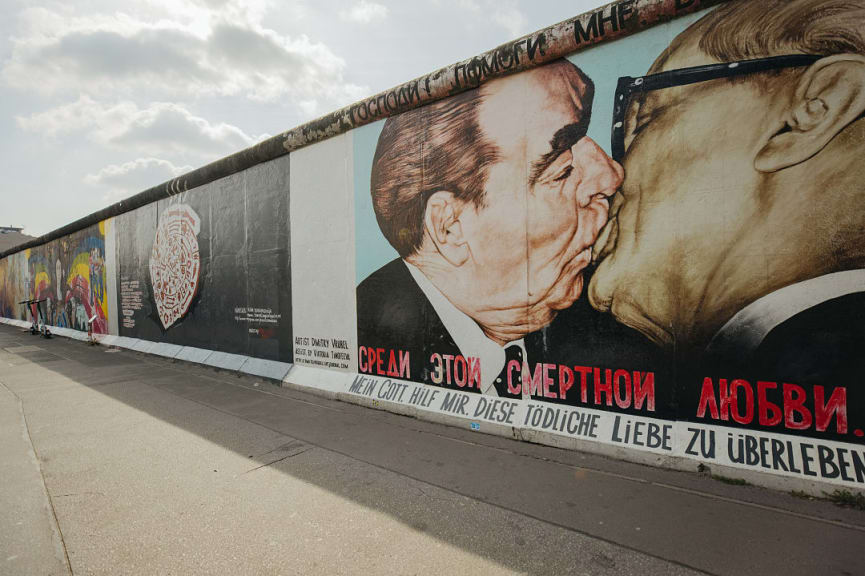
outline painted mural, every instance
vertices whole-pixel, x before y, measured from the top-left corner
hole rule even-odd
[[[26,299],[27,286],[25,282],[27,275],[26,257],[25,253],[21,252],[9,256],[0,260],[0,313],[3,317],[24,320],[25,311],[20,302]]]
[[[200,219],[192,208],[184,204],[177,204],[171,206],[160,215],[149,261],[150,277],[156,311],[163,327],[167,329],[179,319],[185,316],[198,291],[200,280],[200,256],[197,236],[200,231]]]
[[[353,392],[363,395],[403,380],[442,390],[434,403],[440,411],[533,428],[648,450],[827,479],[865,484],[865,391],[859,382],[865,366],[865,204],[862,185],[865,130],[865,2],[795,0],[762,2],[734,1],[632,37],[510,76],[355,131],[356,170],[369,175],[356,184],[358,372]],[[583,426],[588,413],[598,420]]]
[[[105,245],[105,223],[103,222],[60,239],[7,257],[0,264],[0,285],[2,289],[2,316],[29,321],[31,315],[20,302],[27,300],[42,300],[42,310],[48,324],[52,326],[87,331],[89,323],[95,334],[108,334],[108,295],[106,290]]]
[[[0,315],[26,320],[20,300],[43,298],[52,325],[108,331],[110,299],[118,335],[305,365],[289,373],[296,383],[335,390],[369,405],[430,411],[470,421],[471,430],[496,430],[524,439],[582,448],[603,445],[644,462],[692,461],[859,488],[865,483],[865,259],[865,25],[863,0],[651,1],[622,0],[350,106],[335,136],[295,150],[301,129],[284,143],[291,153],[189,190],[177,179],[168,197],[113,218],[108,237],[104,223],[0,260]],[[550,55],[633,32],[658,20],[660,25],[556,59]],[[399,114],[393,113],[445,93],[451,96]]]
[[[117,279],[120,315],[119,334],[124,336],[247,355],[273,360],[292,361],[291,292],[288,223],[288,163],[286,158],[263,164],[236,175],[190,190],[117,217]]]
[[[88,330],[88,321],[92,318],[92,331],[97,334],[104,334],[108,332],[107,296],[105,290],[105,239],[104,224],[71,235],[43,246],[31,249],[28,258],[30,299],[45,300],[44,309],[50,325],[84,331]]]

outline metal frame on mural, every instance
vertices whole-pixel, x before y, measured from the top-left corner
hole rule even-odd
[[[421,106],[476,87],[489,80],[532,68],[598,44],[621,38],[711,6],[723,3],[728,0],[620,0],[530,34],[474,57],[451,65],[360,101],[275,136],[260,143],[139,193],[10,250],[0,253],[0,258],[42,244],[161,199],[167,198],[282,156],[300,148],[390,116]]]

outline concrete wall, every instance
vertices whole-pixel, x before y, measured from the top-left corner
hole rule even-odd
[[[665,466],[693,469],[702,465],[763,484],[819,491],[831,486],[865,487],[865,392],[860,384],[865,346],[865,204],[862,197],[865,72],[862,6],[819,1],[725,3],[621,1],[369,99],[285,135],[287,154],[192,188],[172,181],[169,194],[102,222],[0,260],[0,314],[24,321],[21,299],[45,297],[55,326],[81,329],[76,319],[95,310],[102,342],[271,377],[359,403],[498,434]]]
[[[289,157],[282,157],[116,217],[117,261],[115,273],[119,292],[119,335],[288,362],[292,359],[291,282],[289,257],[290,243],[288,174]]]

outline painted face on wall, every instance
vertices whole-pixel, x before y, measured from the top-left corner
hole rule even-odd
[[[572,64],[558,62],[529,72],[490,83],[479,116],[479,125],[499,151],[499,161],[488,169],[484,206],[466,208],[460,217],[463,232],[470,247],[475,268],[477,299],[491,316],[496,311],[520,310],[518,323],[524,333],[547,325],[559,310],[569,307],[580,295],[583,285],[582,273],[591,260],[591,248],[607,218],[609,198],[621,183],[623,172],[621,166],[609,158],[594,141],[586,136],[592,106],[592,86]]]
[[[592,279],[588,295],[594,307],[611,312],[619,321],[636,329],[660,345],[687,344],[705,340],[742,305],[743,284],[755,285],[770,275],[766,252],[779,237],[770,223],[773,200],[761,191],[768,176],[754,169],[755,154],[765,142],[764,135],[773,133],[771,108],[778,107],[780,99],[765,94],[758,83],[747,77],[734,81],[723,79],[651,91],[632,101],[625,124],[625,176],[620,195],[613,199],[611,218],[596,247],[602,261]],[[684,34],[655,64],[650,73],[716,63],[697,46],[698,38]]]

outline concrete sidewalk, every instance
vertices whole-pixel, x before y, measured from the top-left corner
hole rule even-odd
[[[748,486],[730,486],[702,476],[662,470],[479,434],[329,400],[207,368],[60,339],[43,340],[8,326],[0,326],[0,504],[7,513],[0,516],[0,574],[667,574],[865,574],[865,513]]]

